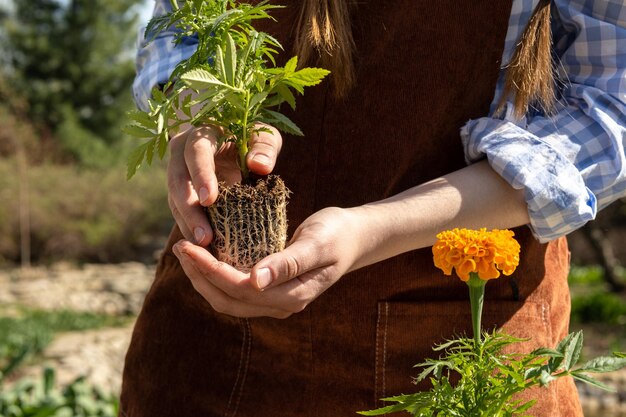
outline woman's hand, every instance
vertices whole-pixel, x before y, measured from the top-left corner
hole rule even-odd
[[[215,126],[190,127],[170,140],[171,155],[168,167],[168,202],[174,218],[185,238],[201,246],[207,246],[212,238],[212,232],[203,208],[215,202],[218,194],[218,180],[231,184],[241,181],[241,177],[236,150],[232,143],[226,143],[219,150],[216,145],[223,132]],[[274,127],[265,125],[271,132],[262,131],[253,135],[249,143],[250,150],[247,156],[247,163],[250,171],[260,175],[266,175],[272,172],[283,141],[280,134]]]
[[[301,311],[342,276],[351,269],[360,255],[359,226],[357,219],[350,210],[335,208],[326,208],[314,214],[302,223],[295,233],[289,245],[285,250],[267,257],[254,266],[249,274],[238,271],[229,265],[218,261],[205,249],[186,241],[181,241],[174,246],[174,251],[194,287],[216,311],[233,316],[244,317],[266,316],[278,318],[284,318]]]

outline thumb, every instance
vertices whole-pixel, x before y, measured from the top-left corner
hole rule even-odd
[[[252,136],[250,140],[250,150],[247,156],[246,161],[249,169],[253,172],[260,175],[266,175],[271,173],[275,166],[276,160],[282,146],[282,138],[277,129],[269,125],[261,124],[257,124],[256,129],[258,130]]]
[[[309,242],[303,241],[296,241],[282,251],[271,255],[265,258],[252,268],[250,277],[253,284],[258,290],[265,290],[276,286],[293,279],[315,269],[326,266],[322,261],[321,257],[317,255],[313,245]]]

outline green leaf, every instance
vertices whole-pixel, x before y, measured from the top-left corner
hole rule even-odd
[[[127,125],[121,128],[121,130],[131,136],[142,138],[147,138],[154,137],[155,133],[142,127],[135,125]]]
[[[222,82],[218,79],[212,74],[208,71],[204,69],[194,69],[189,71],[181,76],[181,80],[183,80],[187,86],[197,90],[209,89],[213,89],[217,87],[223,87],[232,88],[232,87]]]
[[[224,55],[222,48],[218,45],[216,48],[215,61],[215,69],[218,74],[221,78],[222,81],[227,82],[228,79],[225,68]]]
[[[224,61],[224,69],[226,77],[226,82],[234,87],[235,84],[235,76],[237,69],[237,51],[235,43],[229,32],[226,38],[226,47]]]
[[[581,371],[599,373],[612,372],[626,367],[626,357],[622,358],[618,357],[599,357],[589,361],[582,365],[583,366],[576,371]]]
[[[539,348],[530,353],[533,356],[540,356],[559,357],[564,357],[563,353],[560,352],[554,349],[546,348]]]
[[[626,358],[626,352],[615,352],[613,353],[616,357],[621,358]]]
[[[281,83],[275,86],[276,91],[281,98],[288,103],[291,108],[295,110],[296,103],[295,98],[293,94],[289,88],[285,85]]]
[[[134,110],[127,113],[127,117],[139,125],[147,129],[153,129],[156,127],[156,123],[152,117],[148,113],[138,110]]]
[[[127,180],[131,179],[135,174],[137,170],[141,165],[146,155],[147,147],[154,144],[154,140],[151,140],[138,147],[130,153],[127,162]]]
[[[313,86],[318,84],[322,81],[324,77],[331,73],[327,69],[313,68],[304,68],[294,73],[289,76],[289,80],[293,82],[297,82],[299,86],[305,87],[309,86]]]
[[[158,145],[158,150],[160,159],[163,159],[167,151],[169,139],[169,135],[167,130],[164,130],[160,137],[159,136]]]
[[[165,119],[163,114],[164,113],[160,112],[157,117],[157,128],[156,130],[157,134],[161,134],[163,132],[165,123]]]
[[[531,356],[546,356],[551,358],[548,362],[548,367],[552,373],[558,370],[563,362],[564,358],[563,353],[553,349],[545,348],[539,348],[530,353]]]
[[[159,103],[167,102],[167,98],[165,94],[160,88],[156,87],[152,89],[152,95],[153,99]]]
[[[305,136],[304,135],[300,128],[292,121],[287,117],[280,113],[265,109],[264,113],[268,115],[266,123],[270,124],[278,129],[290,134],[301,136]]]
[[[223,100],[216,98],[217,99],[210,101],[206,102],[206,104],[202,106],[202,107],[195,115],[192,120],[192,124],[196,125],[196,122],[201,120],[205,118],[205,116],[219,106],[222,101]],[[223,94],[222,97],[223,99]]]
[[[565,370],[570,370],[579,360],[583,345],[583,335],[582,330],[574,333],[570,333],[557,347],[558,351],[563,353],[564,358],[562,365]]]
[[[298,61],[297,56],[294,56],[286,63],[284,69],[285,69],[285,73],[294,73],[297,67],[297,63]]]
[[[54,386],[55,378],[55,370],[49,367],[45,367],[44,372],[44,378],[43,376],[44,382],[43,386],[44,390],[44,394],[45,396],[49,396]]]
[[[190,105],[192,97],[192,94],[188,94],[186,95],[185,95],[181,104],[181,111],[189,118],[193,117],[192,116],[191,111],[191,105]]]
[[[255,94],[250,101],[249,105],[249,109],[253,109],[258,105],[262,103],[267,97],[268,96],[268,92],[261,92],[256,94]]]
[[[145,158],[149,166],[152,163],[154,154],[154,149],[159,140],[157,137],[157,140],[149,142],[151,143],[146,148]]]
[[[239,85],[243,78],[245,70],[248,65],[247,65],[249,57],[252,52],[255,57],[258,48],[262,46],[263,42],[263,35],[253,29],[249,35],[250,39],[245,47],[238,52],[238,62],[242,63],[237,68],[235,80],[235,84]]]
[[[576,372],[572,372],[571,375],[574,379],[584,382],[588,384],[609,392],[615,392],[615,389],[601,382],[596,379],[584,374]]]
[[[229,90],[225,88],[220,89],[215,89],[204,91],[196,96],[192,101],[189,102],[190,106],[195,106],[199,104],[211,102],[219,102],[223,100],[223,95]]]

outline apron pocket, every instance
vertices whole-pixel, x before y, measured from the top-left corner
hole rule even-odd
[[[433,346],[460,335],[472,336],[471,315],[469,301],[429,302],[395,302],[379,301],[376,332],[375,389],[376,399],[430,389],[430,381],[423,381],[417,386],[411,382],[421,370],[412,367],[426,358],[438,357],[439,353],[432,350]],[[527,341],[514,344],[513,349],[518,352],[529,352],[538,347],[548,347],[552,339],[549,309],[549,305],[535,302],[499,301],[485,301],[482,318],[482,329],[491,330],[497,327],[515,337],[532,339]],[[541,409],[541,416],[558,416],[554,383],[546,388],[527,390],[520,399],[538,398],[538,404],[530,412]],[[378,401],[377,407],[385,405],[384,401]]]

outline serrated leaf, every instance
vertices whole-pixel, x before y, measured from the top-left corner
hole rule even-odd
[[[210,101],[205,104],[195,115],[192,121],[194,125],[199,121],[205,118],[206,115],[217,107],[218,107],[220,103],[223,100],[221,100],[215,99],[217,100]]]
[[[152,117],[148,113],[138,110],[136,110],[127,112],[127,117],[139,125],[147,129],[153,129],[156,127],[156,123]]]
[[[312,86],[319,84],[330,72],[329,70],[318,68],[304,68],[290,75],[289,74],[289,79],[294,82],[303,87]]]
[[[125,125],[127,126],[123,126],[121,130],[125,133],[129,134],[128,135],[140,138],[147,138],[154,137],[155,135],[156,134],[152,131],[146,129],[137,125]]]
[[[559,343],[556,350],[563,354],[563,358],[562,367],[566,370],[570,370],[579,360],[583,345],[583,334],[581,330],[577,332],[571,333]]]
[[[531,352],[531,356],[545,356],[550,357],[547,364],[548,368],[549,368],[550,372],[554,372],[558,370],[563,362],[564,358],[564,354],[554,349],[544,348],[540,348]]]
[[[572,372],[571,375],[574,379],[584,382],[588,384],[609,392],[615,392],[615,389],[607,385],[600,381],[585,374],[574,372]]]
[[[163,102],[167,101],[167,98],[163,91],[159,88],[155,86],[152,90],[152,95],[153,99],[159,103],[163,103]]]
[[[249,105],[249,109],[253,109],[267,98],[268,94],[268,92],[261,92],[256,94],[255,94],[250,101]]]
[[[213,89],[208,91],[204,91],[196,96],[190,103],[190,106],[194,106],[205,103],[209,102],[220,101],[223,99],[223,96],[228,90],[224,88],[222,89]]]
[[[290,134],[301,136],[305,136],[304,135],[300,128],[292,121],[287,117],[280,113],[266,109],[264,112],[268,115],[270,120],[267,121],[267,123],[272,125],[278,129]]]
[[[192,96],[191,94],[187,94],[183,99],[182,103],[181,104],[181,110],[188,118],[192,118],[191,111],[191,107],[190,103],[191,103]]]
[[[293,94],[289,88],[285,85],[281,83],[275,87],[275,88],[278,94],[282,99],[288,103],[291,108],[295,110],[296,103],[295,98]]]
[[[297,56],[295,56],[288,60],[284,67],[285,73],[294,73],[297,67],[297,63],[298,61]]]
[[[208,71],[203,69],[193,69],[182,75],[181,78],[186,85],[194,89],[198,90],[209,89],[213,89],[217,87],[221,88],[225,87],[230,89],[232,87],[224,83],[218,79],[212,74]]]
[[[577,371],[591,372],[598,373],[610,372],[618,370],[626,367],[626,358],[614,357],[598,357],[587,362],[580,367]]]
[[[554,349],[546,348],[539,348],[530,353],[533,356],[540,356],[559,357],[563,357],[564,355],[560,352]]]
[[[262,45],[262,35],[258,32],[252,30],[250,33],[250,38],[245,48],[238,52],[238,60],[241,64],[237,67],[235,82],[239,86],[243,78],[244,74],[251,51],[256,55],[256,49]]]
[[[137,170],[141,165],[144,160],[146,153],[147,147],[154,144],[154,139],[141,145],[132,151],[129,156],[127,162],[127,180],[130,180],[135,174]]]
[[[158,141],[158,150],[160,159],[163,159],[167,151],[169,139],[169,135],[167,131],[168,130],[164,130]]]

